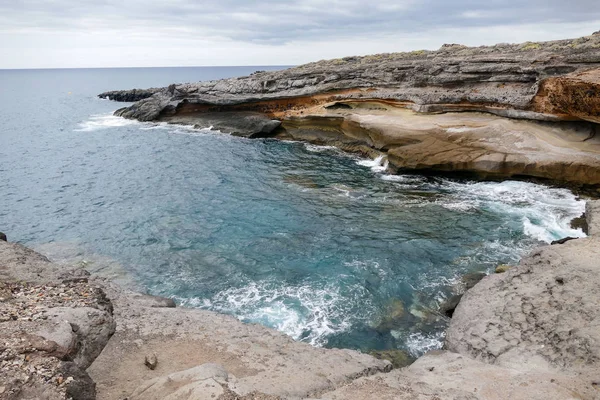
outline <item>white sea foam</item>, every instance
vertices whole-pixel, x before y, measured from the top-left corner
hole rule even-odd
[[[422,178],[406,175],[382,175],[381,179],[399,184],[405,189],[424,190],[434,190],[440,194],[432,201],[447,209],[458,212],[474,212],[478,210],[490,210],[501,215],[510,215],[515,220],[522,221],[523,233],[537,240],[548,243],[567,236],[584,238],[585,234],[579,229],[572,229],[569,224],[572,219],[581,215],[585,209],[585,201],[579,199],[567,189],[553,188],[529,182],[515,181],[493,182],[471,182],[467,183],[444,180],[439,180],[437,184],[428,183]],[[427,200],[420,200],[420,206],[428,204]],[[411,204],[411,206],[419,206],[419,204]]]
[[[322,153],[320,152],[332,151],[339,152],[338,148],[334,146],[316,145],[307,143],[303,143],[306,150],[313,152]]]
[[[409,354],[414,357],[418,357],[426,353],[434,350],[438,350],[442,348],[445,336],[445,331],[439,331],[437,332],[425,334],[420,332],[412,333],[405,338],[405,345]]]
[[[381,155],[374,159],[362,159],[356,162],[357,164],[362,166],[369,167],[374,172],[384,172],[388,167],[388,163],[387,156]]]
[[[387,277],[389,272],[381,267],[379,262],[372,260],[365,261],[359,260],[354,260],[350,262],[345,262],[344,265],[352,269],[360,274],[365,273],[375,274],[381,278]]]
[[[213,130],[212,126],[205,128],[198,128],[193,125],[189,125],[169,124],[165,122],[141,122],[112,115],[112,114],[107,114],[93,115],[86,121],[79,123],[79,128],[75,131],[87,132],[138,125],[139,129],[144,131],[155,130],[166,130],[174,134],[178,134],[194,136],[200,136],[208,134],[223,134],[219,130]]]
[[[381,179],[385,181],[386,181],[411,184],[424,182],[425,178],[424,177],[415,175],[395,175],[385,174],[380,176]]]
[[[206,308],[216,311],[236,315],[240,320],[257,323],[271,327],[285,333],[295,339],[304,341],[317,346],[325,344],[328,336],[345,331],[351,328],[353,322],[362,318],[366,321],[368,317],[370,305],[362,302],[358,310],[352,308],[357,306],[340,293],[340,288],[330,284],[319,289],[309,285],[289,286],[283,286],[274,282],[253,282],[244,287],[227,289],[217,294],[210,299],[180,299],[184,305]],[[355,296],[359,297],[364,288],[355,287]]]
[[[158,123],[152,123],[144,124],[146,125],[140,127],[140,130],[162,130],[169,129],[169,125],[165,122],[162,122]]]
[[[135,125],[140,125],[141,123],[135,120],[126,119],[121,117],[115,116],[111,114],[92,115],[87,121],[79,122],[79,128],[75,131],[87,132],[91,132],[106,129]]]
[[[450,191],[450,196],[437,201],[447,208],[468,211],[468,210],[485,208],[493,210],[502,214],[510,214],[523,222],[523,231],[526,235],[547,243],[566,236],[581,237],[586,235],[579,229],[575,230],[570,227],[570,221],[574,218],[579,216],[585,211],[585,202],[577,199],[575,195],[566,189],[551,188],[533,183],[515,181],[493,182],[463,183],[444,181],[442,185]]]

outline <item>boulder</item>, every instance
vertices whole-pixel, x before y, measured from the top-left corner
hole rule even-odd
[[[445,345],[450,350],[492,364],[520,370],[538,369],[576,374],[588,380],[588,386],[600,373],[600,300],[597,289],[600,285],[600,238],[592,237],[570,241],[560,246],[549,246],[538,249],[523,259],[520,265],[502,274],[495,274],[483,280],[472,289],[466,293],[456,310],[447,332]]]
[[[57,307],[47,310],[47,322],[35,333],[58,344],[65,349],[67,355],[72,361],[83,369],[88,367],[102,351],[115,331],[116,323],[110,314],[105,311],[89,307],[72,308],[68,307]]]

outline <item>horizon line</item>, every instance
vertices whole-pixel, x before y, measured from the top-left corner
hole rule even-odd
[[[127,69],[150,68],[220,68],[225,68],[248,67],[287,67],[287,68],[296,66],[297,65],[270,64],[272,65],[262,64],[258,65],[251,64],[247,65],[208,65],[186,66],[137,66],[103,67],[44,67],[22,68],[0,68],[0,71],[8,71],[31,70],[64,70],[87,69]]]

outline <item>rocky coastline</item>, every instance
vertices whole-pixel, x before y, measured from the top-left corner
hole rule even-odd
[[[129,106],[116,111],[115,115],[142,121],[159,121],[215,129],[245,137],[270,137],[337,146],[345,150],[374,156],[386,155],[392,170],[425,173],[468,173],[484,179],[496,179],[530,177],[596,189],[600,186],[600,50],[600,33],[578,39],[533,43],[509,44],[472,48],[455,44],[445,45],[437,51],[419,51],[325,60],[275,72],[258,72],[247,77],[174,85],[145,92],[144,98]],[[103,93],[98,96],[117,100],[138,99],[139,89]]]
[[[598,295],[600,243],[600,201],[588,201],[586,211],[589,237],[537,249],[508,271],[487,276],[468,290],[456,308],[446,336],[445,350],[426,354],[407,367],[393,369],[390,362],[351,350],[314,348],[263,326],[245,324],[232,317],[203,310],[176,307],[172,300],[133,292],[81,269],[52,263],[46,257],[18,244],[0,240],[0,399],[287,399],[550,399],[600,399],[600,299]]]
[[[79,267],[60,265],[0,234],[0,399],[150,400],[155,399],[424,399],[600,399],[600,201],[589,200],[585,209],[588,237],[541,247],[523,258],[518,266],[502,268],[472,286],[453,307],[443,351],[430,352],[404,368],[393,368],[392,362],[351,350],[317,348],[291,339],[280,332],[205,310],[180,308],[172,300],[135,292]],[[277,72],[260,72],[248,77],[148,89],[107,92],[98,96],[116,101],[137,102],[114,113],[125,118],[209,127],[241,136],[301,140],[387,158],[393,171],[474,173],[483,178],[534,177],[598,189],[600,183],[600,33],[580,39],[474,48],[447,44],[439,50],[327,60]]]

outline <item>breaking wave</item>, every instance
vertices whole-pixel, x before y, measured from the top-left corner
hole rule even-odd
[[[374,312],[363,287],[357,286],[342,288],[336,284],[308,283],[303,285],[287,286],[275,281],[265,281],[261,282],[252,282],[245,286],[227,289],[218,293],[210,298],[177,299],[185,306],[199,307],[233,315],[245,322],[257,323],[274,328],[296,339],[318,346],[326,344],[329,336],[347,331],[360,320],[367,321],[370,313]],[[349,296],[362,299],[360,308],[357,302],[349,301]]]

